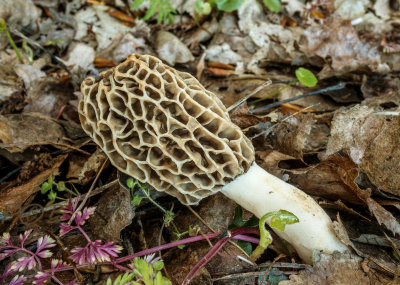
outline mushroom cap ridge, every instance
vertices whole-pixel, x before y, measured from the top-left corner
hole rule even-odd
[[[252,144],[239,128],[230,121],[229,115],[222,103],[215,94],[207,90],[189,73],[180,72],[164,64],[154,56],[131,54],[128,59],[114,68],[101,73],[97,79],[89,77],[84,80],[81,86],[83,97],[79,104],[79,116],[83,129],[108,156],[112,164],[121,171],[143,182],[150,183],[156,190],[168,193],[188,205],[196,204],[202,199],[217,192],[236,177],[246,172],[254,160],[254,150]]]

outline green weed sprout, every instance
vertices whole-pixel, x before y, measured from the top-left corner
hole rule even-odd
[[[150,1],[150,5],[145,15],[141,20],[146,21],[156,14],[157,14],[157,24],[166,23],[172,23],[175,15],[176,14],[176,10],[171,6],[170,1],[166,0],[134,0],[130,8],[133,10],[137,9],[140,5],[146,1]]]
[[[79,196],[79,192],[75,189],[75,192],[66,187],[65,182],[61,181],[60,182],[56,182],[54,176],[50,176],[47,181],[42,184],[41,187],[41,193],[44,194],[48,193],[47,194],[49,201],[46,205],[50,205],[55,202],[56,199],[64,200],[68,200],[63,198],[61,198],[56,191],[63,192],[65,191],[69,193],[74,197]]]
[[[270,244],[272,243],[272,238],[269,232],[265,227],[266,220],[271,217],[271,219],[269,224],[271,228],[277,229],[282,232],[285,230],[286,225],[294,224],[299,222],[299,219],[292,213],[288,211],[284,210],[278,210],[280,211],[275,211],[267,213],[259,220],[260,240],[259,244],[250,256],[250,261],[256,261]]]
[[[20,63],[22,64],[24,63],[21,55],[18,48],[12,38],[7,28],[7,24],[5,20],[2,18],[0,18],[0,33],[5,33],[8,40],[15,52]]]
[[[164,267],[164,263],[158,258],[153,259],[154,253],[144,258],[134,258],[133,263],[130,267],[132,268],[133,272],[126,272],[125,274],[119,275],[113,282],[109,277],[106,284],[107,285],[142,285],[140,284],[149,285],[169,285],[173,283],[167,278],[162,276],[161,271]]]
[[[294,84],[298,82],[299,82],[308,87],[314,87],[318,83],[318,79],[315,76],[310,70],[300,67],[295,72],[295,74],[297,79],[293,80],[283,87],[268,95],[262,98],[255,100],[250,103],[251,104],[257,103],[274,97],[282,91]]]

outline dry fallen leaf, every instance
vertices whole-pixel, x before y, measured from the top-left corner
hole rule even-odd
[[[400,117],[375,114],[373,109],[366,106],[357,105],[348,109],[341,109],[336,112],[332,122],[331,135],[329,139],[325,156],[344,150],[348,151],[350,156],[354,162],[358,164],[362,171],[366,173],[373,184],[380,189],[395,195],[400,195],[400,174],[398,170],[400,163],[400,124]]]
[[[4,116],[0,116],[0,124],[1,128],[0,137],[0,149],[5,149],[11,152],[20,152],[27,148],[27,147],[39,144],[56,144],[63,143],[64,132],[62,127],[49,117],[36,113],[26,113],[22,114],[12,114]]]
[[[60,166],[67,157],[69,155],[65,154],[66,155],[61,155],[55,158],[53,164],[52,168],[43,171],[26,183],[20,186],[13,188],[0,190],[0,210],[5,213],[10,214],[14,214],[18,211],[29,196],[35,193],[40,190],[40,185],[50,177],[58,174]]]
[[[369,276],[362,271],[361,266],[362,258],[361,258],[349,253],[344,253],[340,254],[336,253],[331,255],[322,253],[316,254],[316,259],[313,267],[300,272],[298,275],[291,275],[289,281],[281,281],[279,285],[319,285],[323,284],[330,285],[357,284],[375,284],[373,276]]]
[[[130,192],[116,184],[116,186],[110,189],[105,193],[102,194],[96,208],[96,211],[93,216],[89,221],[92,233],[99,237],[101,240],[110,241],[120,241],[120,231],[130,224],[135,215],[131,201]]]
[[[356,30],[351,24],[349,20],[345,20],[338,18],[330,18],[324,25],[311,27],[303,31],[303,37],[300,42],[300,49],[304,52],[306,56],[311,57],[319,56],[326,61],[324,68],[319,74],[319,78],[324,78],[358,70],[370,70],[376,72],[383,72],[389,70],[389,66],[381,61],[380,52],[377,45],[373,45],[366,41],[362,41],[358,35]]]

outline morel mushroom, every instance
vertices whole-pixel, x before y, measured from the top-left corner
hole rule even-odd
[[[277,231],[277,234],[292,244],[304,261],[311,263],[314,250],[321,250],[326,252],[343,251],[347,249],[337,238],[333,231],[330,218],[314,200],[303,192],[263,170],[254,161],[254,150],[252,145],[237,126],[232,123],[226,110],[222,103],[212,92],[208,91],[190,74],[178,71],[164,64],[156,57],[145,55],[131,55],[127,60],[111,70],[100,73],[99,78],[86,78],[82,84],[81,91],[84,97],[79,106],[80,121],[85,132],[100,146],[110,159],[113,165],[123,172],[151,185],[156,189],[174,196],[183,203],[190,205],[197,204],[201,199],[220,191],[254,214],[259,218],[269,212],[284,209],[293,213],[300,219],[299,223],[287,226],[284,232]]]

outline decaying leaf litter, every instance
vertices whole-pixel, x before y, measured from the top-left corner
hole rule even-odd
[[[246,256],[242,250],[229,243],[202,268],[190,284],[251,284],[255,283],[310,284],[348,284],[348,280],[356,278],[360,284],[397,284],[399,258],[398,241],[400,226],[398,221],[400,181],[398,172],[400,163],[399,78],[399,9],[397,1],[282,1],[281,12],[272,12],[260,1],[247,0],[232,12],[224,12],[216,5],[207,16],[196,11],[196,1],[170,1],[176,15],[171,22],[158,22],[157,15],[142,21],[152,2],[147,0],[135,10],[131,10],[131,1],[13,1],[1,0],[0,17],[6,21],[7,28],[22,57],[21,63],[5,32],[0,33],[0,152],[1,182],[0,186],[1,232],[10,232],[12,238],[27,230],[34,229],[25,243],[31,244],[43,235],[57,236],[63,200],[79,193],[86,206],[97,206],[96,211],[85,226],[91,238],[117,242],[124,247],[125,255],[178,240],[176,232],[185,233],[181,238],[214,232],[224,233],[234,223],[235,203],[221,195],[211,196],[194,208],[187,208],[171,197],[149,191],[162,207],[173,214],[173,225],[160,210],[145,197],[137,207],[131,203],[133,190],[126,186],[127,177],[114,168],[81,129],[77,109],[80,98],[79,84],[88,75],[94,76],[126,59],[132,53],[153,55],[179,70],[194,74],[205,87],[216,94],[230,111],[230,119],[243,130],[255,147],[257,163],[269,172],[298,187],[315,198],[332,217],[339,239],[353,249],[351,254],[318,255],[313,266],[305,265],[275,236],[273,243],[256,264],[251,264],[236,256]],[[163,275],[178,285],[218,240],[190,244],[182,249],[174,248],[159,252],[166,266]],[[105,265],[64,272],[59,278],[64,285],[75,278],[81,283],[102,282],[121,273]],[[54,248],[54,256],[67,262],[72,248],[84,246],[85,240],[77,233],[72,231],[57,241],[66,246],[63,250]],[[297,83],[285,88],[294,78],[295,70],[300,67],[309,68],[320,80],[313,89]],[[340,88],[292,101],[288,100],[297,96],[341,84]],[[40,189],[50,180],[57,197],[52,199]],[[251,103],[254,99],[268,96],[280,89],[274,97],[256,104]],[[21,257],[17,256],[2,260],[3,268],[14,259]],[[91,187],[90,197],[84,197]],[[268,105],[286,100],[283,104]],[[251,216],[245,212],[243,220]]]

